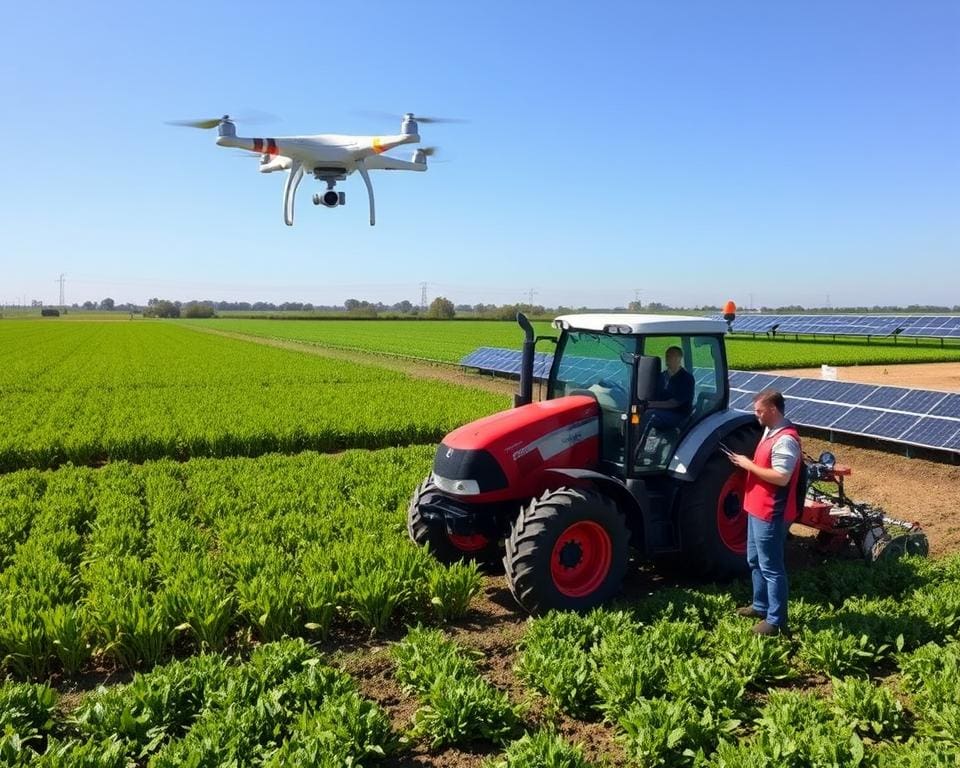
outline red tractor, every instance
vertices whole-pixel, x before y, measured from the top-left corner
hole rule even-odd
[[[631,547],[649,559],[680,557],[704,577],[719,578],[745,572],[746,518],[742,508],[744,473],[733,466],[718,447],[721,440],[729,450],[752,455],[761,431],[752,415],[728,409],[728,375],[724,341],[727,323],[698,317],[613,314],[559,316],[553,324],[560,331],[557,346],[546,387],[546,400],[531,402],[535,335],[525,316],[517,316],[525,335],[519,389],[514,408],[470,423],[451,432],[437,448],[432,472],[415,492],[408,511],[408,531],[415,542],[429,547],[436,557],[449,563],[465,557],[492,563],[501,559],[513,595],[526,610],[536,613],[555,608],[588,609],[619,592]],[[693,403],[670,429],[647,425],[647,403],[657,398],[662,358],[671,346],[681,349],[683,366],[695,381]]]

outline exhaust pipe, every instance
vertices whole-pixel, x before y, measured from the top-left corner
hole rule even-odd
[[[518,312],[516,317],[518,325],[524,331],[525,337],[522,348],[522,357],[521,361],[519,391],[514,397],[514,407],[518,407],[532,402],[533,372],[535,341],[534,330],[529,320],[522,312]]]

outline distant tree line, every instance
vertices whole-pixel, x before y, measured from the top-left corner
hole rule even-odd
[[[145,307],[129,303],[119,305],[109,296],[99,302],[88,301],[71,305],[75,309],[141,313],[149,317],[175,318],[180,317],[196,318],[215,317],[217,312],[286,313],[334,314],[354,318],[402,317],[437,319],[449,319],[459,316],[495,320],[513,320],[519,310],[532,317],[549,317],[576,312],[615,312],[682,313],[720,313],[721,307],[713,305],[701,305],[690,307],[676,307],[654,300],[643,304],[637,300],[624,307],[548,307],[521,303],[497,305],[491,304],[455,304],[445,297],[436,297],[425,309],[406,300],[391,304],[349,298],[341,305],[317,305],[307,302],[248,302],[197,300],[185,302],[155,298],[151,298]],[[785,314],[865,314],[878,313],[944,314],[960,312],[960,305],[948,306],[911,304],[905,307],[886,305],[823,308],[806,308],[800,304],[772,307],[763,306],[756,310],[739,309],[739,313],[754,312]]]

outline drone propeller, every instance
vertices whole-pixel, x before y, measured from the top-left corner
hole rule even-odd
[[[434,117],[424,116],[417,116],[413,115],[412,119],[420,123],[427,124],[442,124],[465,123],[469,121],[461,118]]]
[[[420,123],[427,124],[454,123],[465,123],[469,121],[461,118],[427,116],[421,116],[408,113],[400,115],[393,113],[378,111],[361,110],[357,112],[358,115],[377,120],[393,120],[402,119],[408,117]]]
[[[269,113],[255,111],[244,114],[238,118],[225,114],[221,117],[217,118],[209,118],[194,120],[180,120],[166,121],[166,124],[179,127],[189,127],[208,130],[218,127],[221,123],[229,121],[235,123],[239,121],[249,124],[265,124],[279,121],[277,117]]]
[[[434,146],[428,146],[426,147],[420,147],[417,151],[421,153],[427,157],[431,157],[436,155],[440,147]]]

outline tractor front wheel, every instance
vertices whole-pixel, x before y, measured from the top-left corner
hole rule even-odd
[[[529,612],[536,614],[552,609],[587,610],[603,602],[619,592],[627,568],[629,533],[623,516],[612,499],[595,490],[582,488],[561,488],[548,491],[525,507],[518,516],[507,539],[503,561],[509,586],[516,600]]]
[[[462,560],[475,560],[480,563],[487,564],[497,562],[500,554],[498,543],[482,534],[460,535],[448,533],[442,519],[427,519],[422,512],[443,495],[428,478],[419,485],[414,493],[408,508],[407,527],[410,538],[418,545],[427,547],[436,559],[445,564],[449,564]]]

